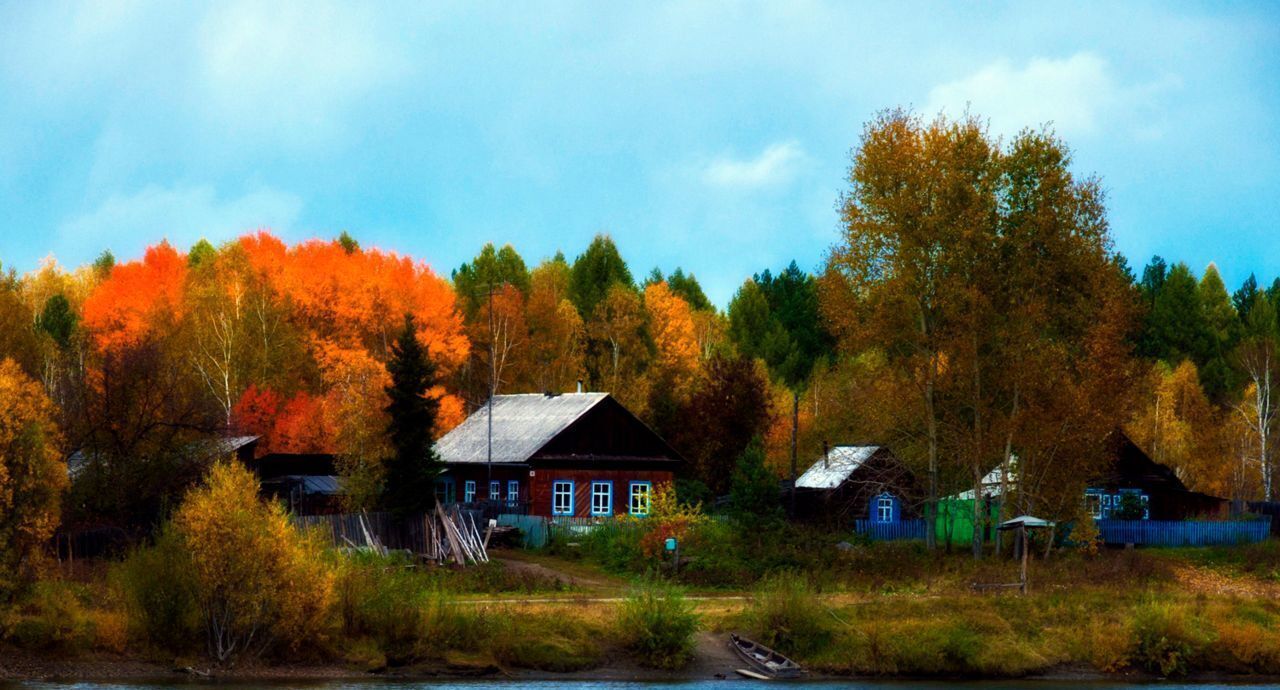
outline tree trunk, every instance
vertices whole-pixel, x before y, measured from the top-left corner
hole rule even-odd
[[[926,548],[931,551],[936,550],[936,515],[938,495],[938,433],[934,405],[934,380],[936,373],[936,356],[932,360],[925,393],[925,402],[927,421],[928,453],[928,492],[925,512],[926,528]]]
[[[789,501],[790,503],[790,513],[794,517],[796,509],[796,490],[795,483],[797,479],[797,446],[798,424],[799,397],[800,395],[798,389],[793,388],[793,398],[792,421],[790,444],[790,476],[791,484]]]
[[[1006,434],[1005,444],[1001,467],[1001,492],[997,504],[997,526],[1003,523],[1007,518],[1006,508],[1010,493],[1009,480],[1009,475],[1011,467],[1013,431],[1020,400],[1020,387],[1015,383],[1008,428]],[[994,551],[996,556],[1000,556],[1002,549],[1002,533],[997,529],[994,542]]]

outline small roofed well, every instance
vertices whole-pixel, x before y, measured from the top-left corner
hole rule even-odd
[[[898,522],[915,516],[917,500],[913,476],[887,447],[875,445],[832,445],[796,481],[798,517],[831,524],[845,525],[864,519],[880,523]]]
[[[608,393],[591,393],[498,395],[491,404],[479,407],[464,422],[437,441],[436,450],[447,469],[436,483],[437,498],[442,502],[495,506],[500,510],[553,517],[602,517],[619,514],[647,514],[653,488],[671,482],[684,459],[665,441]]]

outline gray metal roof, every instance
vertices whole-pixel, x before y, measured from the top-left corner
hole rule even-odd
[[[495,395],[492,406],[493,424],[492,463],[524,463],[544,445],[589,410],[608,397],[608,393],[594,392],[590,393],[572,393],[550,396],[542,394]],[[488,406],[478,409],[462,423],[437,441],[435,448],[444,463],[484,463],[488,461]]]
[[[834,446],[829,448],[825,459],[820,459],[800,476],[796,481],[795,487],[806,489],[834,489],[848,479],[850,475],[877,451],[881,446]]]

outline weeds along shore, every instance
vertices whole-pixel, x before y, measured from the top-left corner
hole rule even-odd
[[[723,650],[725,633],[735,630],[793,657],[816,674],[1015,678],[1067,667],[1168,677],[1197,673],[1280,674],[1280,542],[1180,550],[1062,549],[1032,561],[1030,593],[977,593],[972,584],[1006,581],[1015,576],[1011,559],[930,552],[915,542],[835,542],[842,535],[788,523],[714,518],[659,491],[649,518],[613,518],[587,533],[560,531],[545,549],[496,551],[494,560],[465,568],[429,565],[403,554],[329,549],[312,533],[293,524],[278,503],[258,500],[256,478],[237,464],[216,465],[205,484],[190,492],[155,539],[118,560],[43,565],[40,576],[0,607],[0,648],[53,660],[100,656],[219,673],[301,664],[322,665],[352,673],[577,673],[632,668],[671,674],[733,672],[732,657],[717,667],[707,661]],[[686,556],[678,565],[663,553],[663,541],[674,534]]]

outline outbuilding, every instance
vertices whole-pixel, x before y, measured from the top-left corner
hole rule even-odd
[[[918,498],[913,475],[888,448],[877,445],[835,445],[827,448],[822,456],[795,481],[797,513],[800,517],[833,525],[846,525],[863,520],[873,524],[891,524],[918,517]]]

